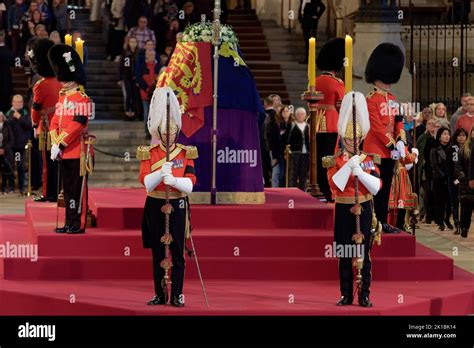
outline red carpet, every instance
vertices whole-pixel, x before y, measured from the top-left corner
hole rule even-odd
[[[143,305],[152,294],[150,252],[142,248],[139,229],[144,199],[144,190],[125,190],[95,189],[90,191],[90,207],[98,219],[98,227],[88,230],[86,234],[73,236],[54,234],[56,211],[54,204],[26,202],[26,217],[14,216],[0,217],[1,243],[38,243],[39,258],[35,263],[27,259],[13,258],[4,260],[4,280],[0,282],[0,314],[44,314],[145,315],[150,314],[295,315],[378,315],[382,314],[403,315],[429,315],[468,314],[474,312],[474,276],[453,266],[453,260],[416,243],[415,238],[407,234],[382,236],[382,246],[374,246],[372,254],[373,268],[372,300],[376,305],[371,309],[363,309],[357,306],[342,309],[333,305],[339,295],[338,286],[337,259],[325,257],[325,247],[332,244],[332,206],[322,203],[295,189],[270,189],[266,191],[267,204],[256,206],[220,206],[192,205],[193,234],[211,305],[211,313],[205,309],[194,260],[187,261],[185,292],[187,306],[179,311],[173,308],[150,309]],[[75,303],[68,302],[72,293],[76,299]],[[295,298],[294,303],[288,303],[291,293]]]

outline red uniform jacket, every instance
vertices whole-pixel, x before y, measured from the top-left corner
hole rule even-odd
[[[341,168],[342,168],[352,155],[346,152],[339,151],[333,156],[327,156],[323,158],[323,166],[328,169],[327,173],[329,182],[334,199],[337,203],[348,204],[355,204],[355,195],[354,178],[351,174],[344,191],[341,191],[332,180],[333,175]],[[365,172],[375,176],[379,177],[380,173],[377,164],[379,163],[380,159],[378,155],[371,155],[363,153],[366,157],[361,164],[362,167]],[[373,197],[365,187],[364,185],[359,182],[358,186],[359,192],[359,203],[362,203],[371,200]],[[382,181],[380,185],[382,187]]]
[[[317,90],[323,93],[324,97],[317,105],[318,109],[324,110],[324,114],[323,114],[318,132],[338,133],[338,112],[340,105],[345,93],[344,82],[340,79],[336,77],[331,73],[327,73],[325,72],[316,78],[316,82]]]
[[[370,129],[364,141],[363,148],[364,152],[377,154],[384,158],[391,158],[390,151],[394,149],[397,140],[402,140],[406,143],[406,136],[403,124],[403,117],[398,114],[398,108],[395,101],[396,99],[394,95],[388,92],[376,88],[366,96],[370,122]]]
[[[33,88],[33,103],[31,113],[33,126],[37,127],[37,134],[39,135],[43,133],[43,124],[42,119],[47,117],[47,125],[49,126],[55,113],[57,103],[62,85],[56,78],[48,77],[47,78],[43,78],[36,82]],[[49,132],[49,129],[45,129],[44,132]]]
[[[86,94],[81,91],[79,87],[67,90],[61,90],[59,97],[55,114],[51,122],[50,129],[51,140],[53,144],[58,144],[63,151],[61,159],[76,159],[80,158],[82,152],[86,153],[86,147],[83,141],[83,137],[87,132],[87,127],[88,121],[93,112],[93,107],[92,102]]]
[[[177,143],[176,146],[170,153],[170,160],[173,164],[172,171],[173,176],[178,177],[186,177],[191,179],[194,186],[196,182],[196,179],[194,165],[194,160],[198,157],[196,147],[190,146],[185,146]],[[152,146],[140,146],[137,151],[137,158],[141,160],[140,165],[139,181],[144,185],[145,176],[157,170],[160,170],[162,166],[166,161],[166,150],[164,146],[160,145],[156,145]],[[158,198],[164,198],[164,193],[166,189],[166,186],[163,181],[148,195]],[[180,192],[173,188],[169,189],[171,193],[170,198],[176,198],[179,196]]]

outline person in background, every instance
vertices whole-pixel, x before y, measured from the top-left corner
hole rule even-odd
[[[432,170],[430,157],[431,151],[436,142],[436,133],[441,127],[440,123],[434,116],[427,121],[427,130],[419,139],[417,145],[420,155],[418,163],[418,167],[419,179],[421,183],[421,189],[423,200],[424,213],[419,214],[424,216],[426,224],[431,224],[435,217],[434,203],[432,185]]]
[[[37,24],[35,28],[35,37],[39,38],[40,39],[48,39],[49,37],[49,35],[46,29],[45,25],[41,24]]]
[[[9,126],[12,129],[15,141],[12,149],[17,166],[18,178],[18,185],[19,191],[23,196],[24,188],[25,173],[24,160],[25,146],[30,138],[32,131],[32,122],[27,110],[24,106],[24,101],[22,95],[13,95],[11,109],[6,114],[8,120]]]
[[[148,21],[147,17],[143,16],[141,16],[138,21],[138,26],[131,28],[127,35],[128,36],[133,36],[137,39],[138,43],[138,47],[141,49],[144,48],[145,44],[148,40],[151,40],[156,46],[156,40],[155,33],[151,30],[148,27]]]
[[[458,118],[455,128],[457,129],[462,128],[466,130],[471,129],[474,125],[474,97],[469,97],[467,101],[466,108],[466,113]]]
[[[450,132],[448,128],[442,127],[437,131],[436,138],[436,145],[431,149],[430,156],[430,160],[432,171],[432,184],[435,203],[435,221],[442,232],[445,228],[445,223],[451,230],[453,227],[449,221],[448,206],[450,207],[450,200],[448,187],[449,167],[448,157],[449,155]]]
[[[167,45],[172,46],[174,50],[175,45],[176,47],[177,39],[177,35],[180,29],[180,25],[178,20],[173,20],[170,24],[168,29],[166,33],[166,41]]]
[[[55,25],[55,30],[59,32],[60,38],[64,38],[64,37],[70,29],[69,16],[65,0],[53,0],[53,6],[52,4],[54,16],[55,20],[56,18]]]
[[[44,21],[48,31],[52,23],[53,17],[53,16],[49,8],[48,3],[44,0],[36,0],[36,2],[38,5],[38,10],[41,12],[43,21]]]
[[[279,187],[280,177],[280,163],[283,158],[283,149],[280,132],[282,120],[280,117],[280,110],[282,106],[278,104],[278,110],[275,109],[275,112],[271,114],[266,124],[265,137],[270,155],[271,161],[271,184],[273,188]],[[273,97],[273,107],[275,108],[275,100]]]
[[[13,132],[6,121],[7,121],[6,117],[3,112],[0,112],[0,169],[2,173],[2,193],[6,194],[10,192],[14,192],[14,157],[13,153],[12,148],[14,144],[14,136]]]
[[[50,33],[49,39],[55,43],[56,44],[60,44],[61,42],[61,36],[59,32],[58,31],[54,31]]]
[[[299,63],[306,64],[308,63],[309,45],[309,39],[316,36],[317,32],[318,23],[320,18],[324,12],[326,8],[321,0],[300,0],[300,4],[298,14],[298,19],[301,24],[305,46],[305,54],[304,59]]]
[[[139,21],[142,17],[146,19],[150,19],[152,14],[151,9],[146,0],[126,0],[126,2],[123,10],[124,18],[124,23],[126,31],[140,25]],[[132,35],[136,36],[134,33]]]
[[[0,30],[5,30],[7,25],[7,7],[4,0],[0,0]]]
[[[461,96],[460,101],[461,105],[451,117],[450,122],[451,128],[451,132],[454,133],[456,127],[456,123],[459,117],[463,115],[467,112],[467,104],[468,100],[471,95],[470,93],[463,93]]]
[[[127,121],[133,120],[138,114],[140,109],[139,105],[139,95],[137,85],[136,85],[134,69],[138,52],[138,43],[135,37],[127,37],[122,54],[120,58],[119,69],[119,85],[122,89],[124,99],[125,119]]]
[[[37,2],[33,1],[29,4],[28,10],[23,14],[23,16],[21,22],[21,41],[22,47],[26,47],[26,44],[31,37],[32,37],[32,32],[29,27],[29,23],[32,19],[32,15],[34,11],[38,10],[38,6]],[[33,32],[34,34],[34,29]]]
[[[276,113],[280,112],[281,108],[283,104],[282,103],[281,97],[277,94],[272,94],[271,96],[273,100],[273,107]]]
[[[34,10],[31,14],[28,23],[28,28],[30,33],[30,37],[33,36],[37,36],[35,30],[37,25],[41,25],[39,24],[45,25],[45,21],[43,19],[41,11],[37,10]]]
[[[309,156],[310,146],[309,127],[306,121],[306,110],[303,108],[298,108],[295,113],[295,121],[291,123],[290,129],[288,131],[288,135],[286,144],[290,145],[291,154],[290,157],[290,172],[289,187],[296,187],[305,192],[309,168]]]
[[[139,66],[136,73],[137,81],[138,85],[140,89],[140,93],[143,106],[144,114],[144,119],[145,131],[147,138],[150,138],[150,134],[148,131],[148,125],[147,127],[149,107],[152,94],[155,89],[156,82],[160,69],[160,65],[156,58],[156,54],[155,50],[147,50],[145,54],[145,59],[144,63]]]
[[[123,10],[125,6],[125,0],[112,0],[111,9],[112,21],[112,25],[110,39],[110,46],[111,59],[116,61],[120,61],[121,45],[124,40],[125,34],[126,36],[125,29],[123,13]]]
[[[460,128],[454,132],[449,150],[448,160],[449,162],[449,188],[452,205],[453,218],[456,229],[454,234],[460,234],[459,211],[459,181],[455,174],[455,167],[459,161],[459,152],[463,147],[466,141],[467,137],[467,133],[464,129]]]
[[[474,206],[474,167],[473,163],[474,159],[474,126],[470,131],[469,135],[459,153],[459,160],[455,166],[455,175],[459,183],[459,196],[461,208],[461,217],[460,221],[461,233],[461,237],[466,238],[470,229],[472,217],[472,213]]]
[[[195,6],[191,1],[187,2],[183,5],[183,9],[184,15],[182,19],[180,18],[178,29],[178,31],[180,27],[183,31],[185,29],[187,25],[190,25],[200,21],[200,19],[198,15],[195,10]]]
[[[8,48],[5,44],[5,32],[0,29],[0,112],[6,112],[10,106],[10,99],[13,93],[13,86],[11,69],[14,65],[14,55]]]
[[[8,35],[11,40],[11,47],[13,55],[16,56],[19,54],[20,43],[21,31],[21,22],[24,12],[26,11],[26,7],[23,0],[15,0],[15,4],[9,8],[7,16],[7,29]]]
[[[440,122],[442,127],[450,129],[450,124],[447,115],[447,111],[446,107],[444,103],[437,103],[434,109],[435,115],[435,116]]]
[[[282,105],[282,107],[278,118],[281,120],[280,125],[280,141],[282,148],[282,153],[285,155],[281,158],[280,165],[279,187],[286,187],[286,168],[289,163],[286,159],[285,154],[285,151],[289,134],[288,134],[292,124],[293,119],[292,115],[291,110],[294,110],[288,105]]]
[[[262,158],[262,162],[263,176],[265,187],[271,187],[272,183],[271,179],[272,167],[270,155],[266,137],[266,132],[267,126],[271,119],[274,119],[276,114],[275,110],[273,106],[273,99],[271,95],[270,95],[264,99],[264,107],[265,113],[262,117],[262,119],[258,122],[259,126],[260,142]]]

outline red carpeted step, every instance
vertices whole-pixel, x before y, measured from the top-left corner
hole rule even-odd
[[[333,232],[322,230],[260,230],[256,233],[248,230],[193,230],[194,241],[200,257],[213,257],[232,258],[236,255],[243,257],[322,257],[333,249]],[[88,256],[119,257],[128,252],[131,257],[148,256],[150,252],[142,247],[141,232],[137,230],[129,231],[117,231],[89,229],[86,234],[75,236],[42,233],[38,234],[39,256],[64,256],[79,257]],[[385,235],[381,246],[374,246],[371,253],[372,257],[406,257],[415,256],[415,238],[407,234],[401,235]]]
[[[151,276],[151,260],[147,257],[139,257],[123,256],[119,257],[41,257],[35,262],[25,259],[4,259],[4,265],[5,279],[33,279],[54,280],[77,279],[145,279]],[[232,258],[221,258],[200,257],[199,261],[203,275],[208,279],[261,280],[333,280],[338,278],[338,260],[334,258],[284,258],[280,257],[272,258],[256,258],[236,256]],[[425,248],[418,246],[416,257],[381,257],[372,259],[373,266],[372,271],[373,278],[377,280],[451,280],[453,273],[453,260]],[[197,278],[197,271],[193,261],[188,261],[187,265],[186,276],[191,279]]]

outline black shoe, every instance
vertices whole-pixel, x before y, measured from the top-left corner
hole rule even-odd
[[[391,225],[387,223],[383,223],[382,226],[383,232],[386,233],[393,234],[397,234],[401,232],[403,232],[402,231],[394,226]]]
[[[147,305],[151,306],[160,305],[165,305],[166,303],[165,298],[162,294],[162,296],[155,295],[151,300],[147,302]]]
[[[444,223],[443,223],[439,225],[438,228],[440,231],[444,231],[445,229]]]
[[[342,296],[336,304],[338,305],[336,306],[342,306],[351,305],[353,302],[353,298],[348,296]]]
[[[49,200],[47,198],[43,196],[38,196],[40,197],[35,197],[34,200],[34,202],[45,202]]]
[[[452,230],[454,229],[454,227],[450,222],[449,220],[445,220],[444,222],[449,229]]]
[[[172,296],[171,305],[175,306],[176,307],[184,307],[185,304],[184,303],[181,299],[181,296]]]
[[[454,230],[454,235],[460,235],[461,233],[461,229],[459,225],[456,225],[455,232]]]
[[[358,301],[360,306],[368,308],[372,307],[372,304],[368,296],[361,296]]]
[[[69,227],[66,231],[67,234],[83,234],[85,231],[82,229],[75,227]]]
[[[467,238],[468,234],[468,230],[467,228],[463,228],[461,231],[461,237],[466,238]]]
[[[65,225],[65,226],[60,228],[56,228],[55,231],[56,233],[60,233],[60,234],[68,232],[66,231],[69,230],[69,226]]]

